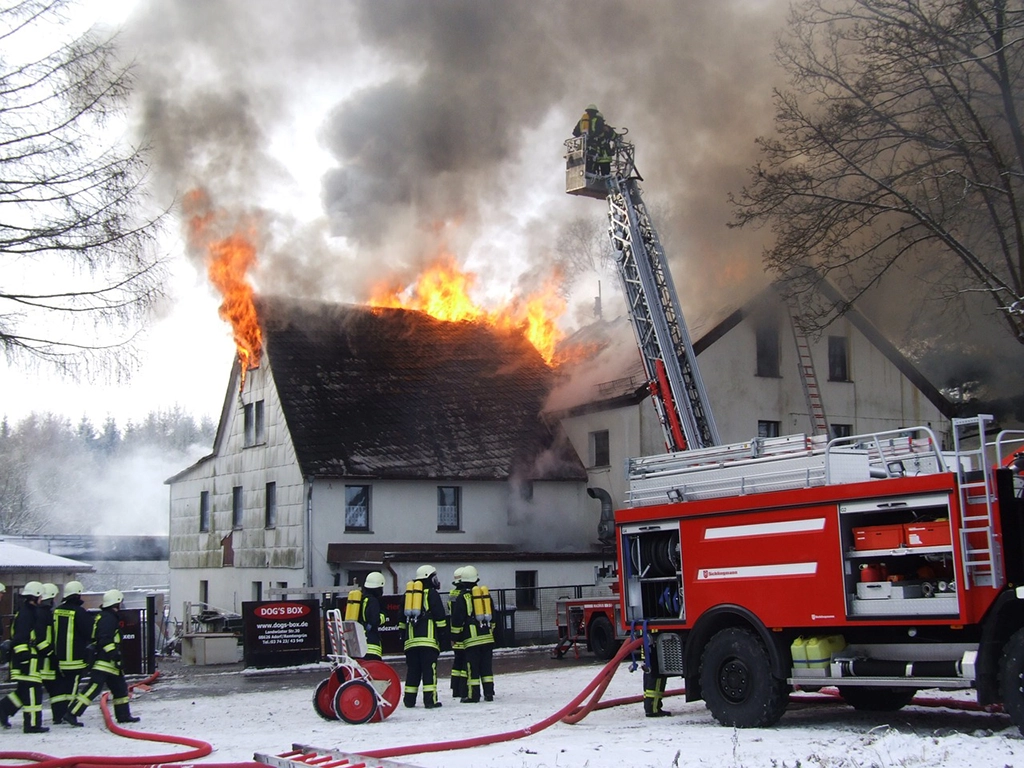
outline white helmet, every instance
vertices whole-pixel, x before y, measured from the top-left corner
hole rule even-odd
[[[37,581],[28,581],[22,588],[21,593],[23,596],[40,598],[43,594],[42,587],[42,583]]]
[[[430,565],[421,565],[416,572],[416,579],[421,580],[431,578],[436,572],[436,568]]]
[[[85,589],[83,585],[80,581],[74,580],[65,584],[63,592],[64,598],[74,595],[81,595]]]
[[[44,583],[42,586],[42,592],[41,599],[46,600],[56,598],[61,590],[53,583]]]
[[[479,581],[479,575],[477,570],[473,565],[463,566],[462,573],[462,577],[461,579],[463,583],[475,583]]]
[[[453,580],[452,584],[457,585],[461,583],[464,570],[463,566],[454,570],[453,576]]]
[[[104,593],[101,605],[102,608],[111,607],[123,602],[124,596],[120,590],[114,589],[110,589]]]
[[[370,589],[377,588],[383,588],[385,585],[385,579],[382,573],[378,572],[370,572],[366,577],[364,581],[364,588]]]
[[[1,581],[0,583],[0,594],[5,593],[6,591],[6,587]]]

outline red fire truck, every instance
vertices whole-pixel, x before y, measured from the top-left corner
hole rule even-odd
[[[617,631],[642,634],[651,664],[661,674],[684,677],[687,700],[704,700],[716,721],[735,727],[771,726],[784,714],[790,690],[837,686],[844,700],[857,709],[892,712],[907,704],[918,689],[973,689],[980,705],[1000,704],[1024,734],[1024,451],[1024,432],[1002,432],[988,444],[989,416],[952,420],[952,449],[947,451],[928,427],[915,427],[829,440],[811,376],[803,381],[816,434],[760,439],[721,446],[658,238],[641,200],[631,145],[619,134],[601,137],[603,155],[612,154],[611,173],[599,174],[586,136],[567,141],[567,192],[608,200],[612,240],[632,322],[669,452],[629,461],[627,505],[600,534],[614,545],[619,576]]]

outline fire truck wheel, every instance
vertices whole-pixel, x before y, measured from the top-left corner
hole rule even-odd
[[[856,710],[874,712],[890,712],[897,711],[910,704],[918,691],[913,688],[891,688],[852,686],[840,686],[838,690],[841,697]]]
[[[727,628],[714,635],[703,651],[700,670],[700,680],[703,698],[714,718],[723,725],[742,728],[771,726],[780,719],[788,702],[788,692],[785,682],[772,676],[768,652],[758,638],[749,630],[740,628]]]
[[[615,638],[613,626],[607,617],[599,615],[592,620],[588,633],[591,649],[597,658],[604,660],[610,660],[618,650],[620,644]]]
[[[1019,731],[1024,735],[1024,628],[1011,636],[1004,647],[999,668],[999,685],[1003,708]]]
[[[360,679],[352,679],[343,684],[337,691],[334,701],[334,708],[341,719],[350,724],[362,724],[371,720],[377,712],[377,702],[375,690],[368,682]]]

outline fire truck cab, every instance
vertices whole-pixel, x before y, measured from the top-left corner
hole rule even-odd
[[[687,700],[703,699],[718,722],[735,727],[767,727],[783,716],[790,690],[836,686],[846,702],[860,710],[899,710],[920,689],[975,689],[979,704],[1000,703],[1024,733],[1024,527],[1023,483],[1014,466],[1003,467],[1023,433],[1001,432],[993,446],[983,443],[989,416],[953,421],[954,449],[946,454],[931,429],[920,427],[830,440],[796,435],[634,459],[629,464],[628,507],[615,513],[623,628],[646,634],[658,672],[685,677]],[[966,449],[962,436],[976,431],[980,448]]]

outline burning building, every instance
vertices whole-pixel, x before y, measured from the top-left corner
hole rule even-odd
[[[242,601],[261,599],[271,587],[294,595],[347,585],[370,570],[382,570],[397,592],[422,562],[434,563],[442,571],[470,562],[482,566],[491,585],[558,584],[592,581],[594,566],[602,561],[597,539],[598,507],[586,494],[587,473],[573,448],[540,417],[554,373],[524,335],[479,323],[441,321],[419,311],[265,298],[257,302],[263,354],[254,368],[244,372],[241,355],[233,367],[212,453],[169,480],[172,605],[187,600],[237,612]]]

